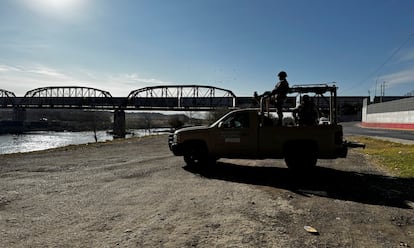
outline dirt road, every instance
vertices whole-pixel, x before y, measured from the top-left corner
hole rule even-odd
[[[156,136],[23,154],[0,156],[0,247],[414,247],[414,179],[391,178],[370,165],[364,155],[352,152],[347,159],[318,161],[319,168],[313,175],[295,175],[286,169],[283,160],[220,160],[216,167],[195,169],[185,167],[181,157],[174,157],[168,149],[166,136]],[[318,230],[317,235],[306,232],[304,226],[311,226]]]

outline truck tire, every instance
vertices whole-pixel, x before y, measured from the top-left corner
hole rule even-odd
[[[204,165],[211,161],[213,161],[208,155],[208,151],[206,145],[200,142],[192,142],[187,144],[186,145],[183,154],[184,160],[188,166],[195,166]]]
[[[311,141],[302,141],[298,142],[291,142],[285,146],[284,150],[284,154],[285,162],[288,168],[294,170],[310,170],[316,167],[318,154],[317,150],[318,151],[316,143]]]

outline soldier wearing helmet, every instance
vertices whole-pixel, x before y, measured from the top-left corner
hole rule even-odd
[[[277,83],[271,94],[275,96],[275,104],[278,116],[278,125],[282,125],[283,115],[283,105],[287,98],[287,94],[289,90],[289,85],[287,79],[286,81],[287,73],[284,71],[280,71],[278,75],[280,81]]]
[[[287,76],[287,73],[284,71],[280,71],[278,75],[279,79],[281,77],[283,77],[284,80]]]

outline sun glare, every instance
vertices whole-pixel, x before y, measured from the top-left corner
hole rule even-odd
[[[82,8],[82,4],[87,0],[27,0],[28,5],[37,11],[44,13],[57,15],[61,16],[77,14],[75,13],[79,12]]]
[[[46,7],[59,8],[70,8],[76,6],[78,3],[79,5],[80,0],[37,0],[39,3],[40,4]]]

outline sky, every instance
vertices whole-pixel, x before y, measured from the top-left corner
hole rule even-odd
[[[194,84],[215,86],[231,90],[238,96],[252,96],[254,91],[262,92],[273,89],[278,80],[276,75],[282,70],[287,72],[289,85],[328,83],[338,85],[338,96],[380,96],[384,85],[384,95],[393,96],[403,95],[414,90],[414,2],[409,0],[201,0],[0,0],[0,89],[11,91],[20,97],[32,89],[51,86],[86,86],[108,91],[115,97],[126,97],[131,91],[148,86]]]

